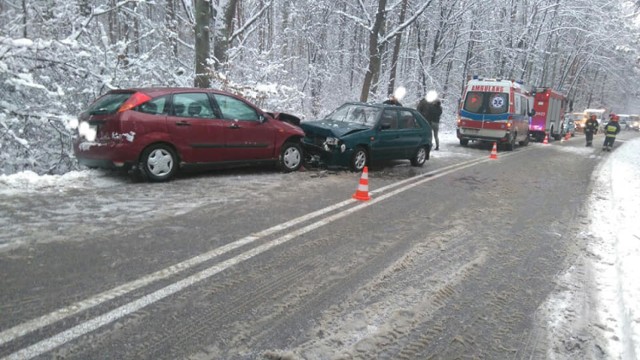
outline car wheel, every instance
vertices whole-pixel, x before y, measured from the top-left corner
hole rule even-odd
[[[427,159],[427,150],[425,146],[420,146],[417,150],[413,158],[409,159],[411,160],[411,165],[414,166],[419,167],[423,166]]]
[[[467,146],[469,142],[469,140],[467,139],[460,139],[459,142],[460,140],[460,145],[463,146]]]
[[[141,162],[142,168],[148,180],[154,182],[162,182],[171,179],[177,171],[177,157],[172,148],[164,144],[154,144],[143,151]]]
[[[505,144],[504,145],[505,150],[509,151],[513,151],[515,147],[515,142],[516,136],[515,134],[511,136],[510,137],[509,142]]]
[[[303,155],[301,145],[293,142],[285,142],[282,147],[279,159],[279,168],[284,172],[290,172],[297,171],[301,167],[303,160]]]
[[[364,147],[358,146],[354,151],[351,158],[350,167],[352,171],[357,172],[362,171],[367,164],[369,160],[367,151]]]
[[[519,142],[519,145],[523,146],[527,146],[528,145],[530,140],[529,138],[530,138],[529,134],[527,134],[527,137],[526,135],[525,140]]]

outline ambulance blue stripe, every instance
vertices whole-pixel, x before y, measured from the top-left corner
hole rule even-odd
[[[468,119],[478,121],[498,121],[502,120],[504,121],[508,120],[510,113],[498,114],[478,114],[469,112],[465,110],[460,110],[460,117]]]

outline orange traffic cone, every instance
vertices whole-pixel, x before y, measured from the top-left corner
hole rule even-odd
[[[545,137],[543,143],[544,144],[549,144],[548,139],[548,135],[545,135]]]
[[[357,190],[356,191],[352,197],[357,200],[365,201],[370,200],[370,197],[368,191],[368,168],[365,166],[362,173]]]
[[[497,159],[497,143],[495,142],[494,141],[492,151],[491,149],[490,159]]]

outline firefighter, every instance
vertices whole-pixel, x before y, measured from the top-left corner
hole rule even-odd
[[[585,122],[585,126],[584,131],[586,138],[586,145],[587,147],[592,146],[593,135],[597,134],[599,124],[598,122],[595,114],[591,114],[589,119]]]
[[[614,142],[617,134],[619,133],[621,129],[619,123],[619,116],[614,114],[613,114],[609,122],[604,128],[605,136],[603,147],[603,151],[611,151]]]

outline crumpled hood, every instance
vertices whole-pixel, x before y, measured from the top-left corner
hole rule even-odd
[[[353,132],[356,132],[369,129],[370,127],[365,125],[340,121],[330,120],[320,120],[316,121],[301,122],[300,127],[304,130],[305,134],[310,135],[322,136],[326,137],[330,136],[335,137],[341,137]]]

